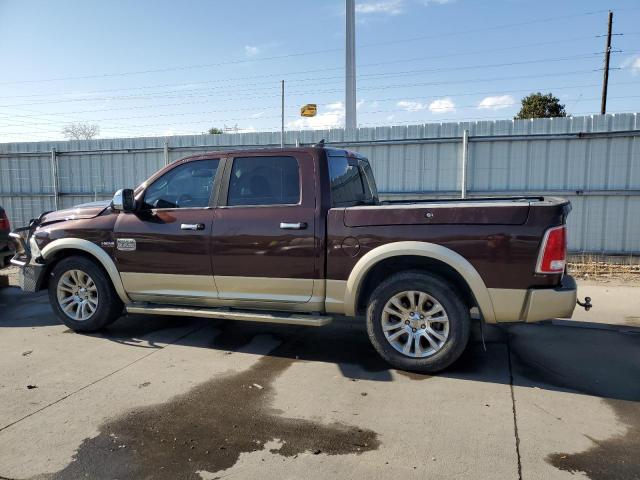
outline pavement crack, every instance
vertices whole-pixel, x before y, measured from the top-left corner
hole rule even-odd
[[[512,362],[512,358],[510,344],[510,334],[507,332],[507,341],[506,341],[508,361],[509,371],[509,376],[510,392],[512,404],[513,423],[514,427],[515,448],[517,459],[517,464],[518,480],[522,480],[522,468],[520,450],[520,441],[518,429],[516,404],[515,399],[514,386]]]
[[[41,412],[50,407],[55,405],[92,386],[120,372],[141,361],[171,345],[176,343],[192,334],[202,330],[207,325],[201,325],[167,343],[167,344],[148,353],[113,371],[77,389],[38,409],[4,426],[0,427],[0,432],[1,432],[23,421],[28,418]]]

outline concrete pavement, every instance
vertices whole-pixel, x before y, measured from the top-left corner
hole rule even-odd
[[[345,319],[320,329],[187,319],[133,316],[119,320],[101,335],[77,335],[56,322],[45,294],[28,295],[11,288],[0,291],[0,476],[7,478],[375,478],[483,478],[498,479],[581,478],[640,478],[640,329],[633,324],[634,310],[624,311],[630,297],[639,298],[640,288],[630,285],[631,291],[612,288],[605,300],[618,308],[611,316],[598,295],[592,295],[595,306],[586,319],[527,325],[489,331],[486,352],[476,339],[460,361],[441,375],[429,377],[389,369],[369,344],[361,322]]]

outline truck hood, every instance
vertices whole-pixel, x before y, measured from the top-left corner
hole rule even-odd
[[[88,219],[93,218],[99,215],[110,205],[110,201],[107,200],[77,205],[69,209],[59,210],[47,213],[42,216],[40,223],[42,225],[68,220],[81,219]]]

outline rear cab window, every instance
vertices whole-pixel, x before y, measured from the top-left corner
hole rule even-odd
[[[331,207],[341,207],[359,205],[373,205],[378,203],[378,195],[370,164],[366,158],[359,156],[355,156],[343,150],[326,149],[328,162],[331,192]]]

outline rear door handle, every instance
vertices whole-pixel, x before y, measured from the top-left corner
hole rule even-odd
[[[307,223],[305,222],[291,223],[285,222],[281,222],[280,225],[280,229],[297,230],[307,229]]]
[[[200,230],[204,230],[205,226],[205,225],[201,223],[196,223],[198,224],[181,224],[181,230],[193,230],[195,231]]]

